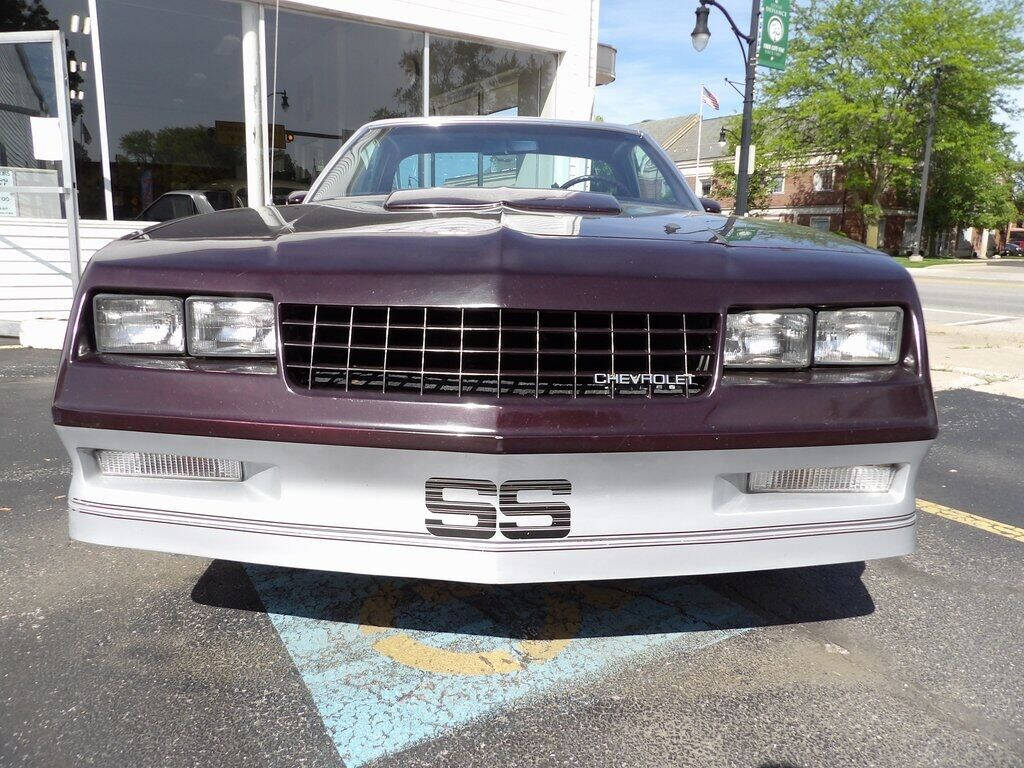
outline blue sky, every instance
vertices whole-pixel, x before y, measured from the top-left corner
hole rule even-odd
[[[723,77],[739,82],[743,81],[743,63],[737,43],[722,14],[713,8],[709,23],[712,35],[707,48],[699,55],[692,47],[690,39],[697,0],[600,0],[600,40],[618,48],[615,83],[597,88],[595,112],[610,122],[629,123],[696,112],[698,108],[698,89],[702,81],[718,97],[721,107],[720,114],[733,114],[742,111],[742,98],[724,82]],[[729,2],[727,6],[738,24],[745,32],[749,24],[749,2]],[[705,115],[715,112],[706,108]]]
[[[698,88],[703,81],[718,98],[721,106],[720,114],[735,114],[742,110],[742,98],[722,80],[724,76],[739,83],[743,78],[743,62],[737,42],[722,14],[713,8],[709,23],[712,35],[707,48],[701,53],[694,52],[690,39],[697,0],[600,0],[600,40],[618,48],[616,82],[597,88],[595,112],[609,122],[630,123],[696,112],[698,108]],[[744,33],[749,29],[750,0],[724,0],[726,6]],[[1004,120],[1017,131],[1017,149],[1024,154],[1024,115],[1020,113]],[[1024,104],[1024,89],[1018,93],[1018,100]],[[707,106],[704,115],[717,114]]]

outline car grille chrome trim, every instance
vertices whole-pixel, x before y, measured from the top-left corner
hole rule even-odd
[[[698,397],[710,388],[717,366],[720,316],[708,313],[630,312],[478,308],[281,304],[280,332],[286,376],[300,389],[483,398],[526,397]],[[687,383],[659,384],[651,378],[658,374],[681,375]],[[595,383],[595,374],[611,374],[608,383]],[[644,376],[645,381],[623,381],[623,375]]]

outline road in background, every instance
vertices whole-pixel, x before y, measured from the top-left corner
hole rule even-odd
[[[909,270],[915,281],[925,312],[926,322],[944,324],[981,324],[1008,322],[1024,327],[1024,260],[994,261]]]

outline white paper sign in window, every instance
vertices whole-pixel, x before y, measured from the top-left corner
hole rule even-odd
[[[30,116],[30,120],[34,159],[45,161],[60,161],[62,157],[62,144],[59,118]]]

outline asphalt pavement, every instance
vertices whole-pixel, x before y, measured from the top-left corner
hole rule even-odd
[[[982,324],[1010,321],[1024,321],[1024,259],[977,262],[911,270],[926,314],[926,321],[940,323]]]
[[[918,497],[968,513],[963,522],[922,512],[917,553],[910,557],[833,566],[697,578],[491,588],[327,574],[85,545],[67,540],[65,502],[69,467],[48,419],[56,352],[0,348],[0,766],[517,766],[958,766],[1024,766],[1023,542],[1011,534],[1023,527],[1024,400],[964,390],[937,393],[942,432],[921,476]],[[488,671],[473,666],[478,658],[515,660],[508,668]],[[1014,526],[996,534],[984,519]]]

